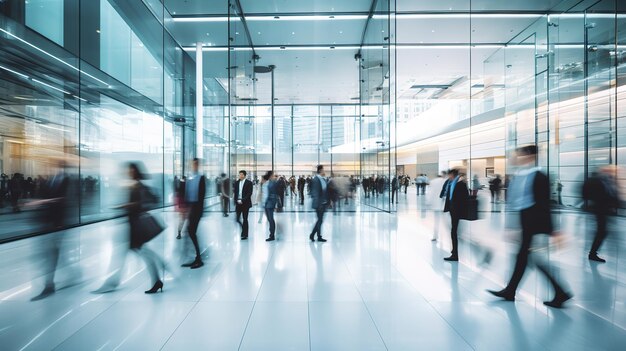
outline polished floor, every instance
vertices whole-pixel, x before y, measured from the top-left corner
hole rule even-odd
[[[327,213],[323,231],[328,243],[309,243],[308,235],[316,217],[314,213],[287,212],[276,214],[279,240],[266,244],[267,221],[258,222],[260,213],[252,213],[250,241],[240,242],[234,216],[222,217],[220,213],[208,213],[201,222],[200,236],[205,266],[196,270],[180,268],[180,263],[192,257],[188,238],[175,240],[176,214],[167,210],[159,214],[170,227],[149,245],[167,260],[164,292],[149,296],[143,293],[151,285],[142,261],[131,253],[124,267],[124,281],[118,290],[107,294],[93,294],[106,277],[111,259],[125,250],[126,225],[123,220],[113,220],[50,235],[0,245],[0,350],[519,350],[623,350],[626,343],[626,242],[621,234],[626,223],[622,218],[611,224],[612,232],[601,251],[605,264],[590,263],[586,257],[593,220],[578,212],[562,212],[559,222],[569,239],[560,249],[538,243],[536,253],[550,260],[575,297],[561,310],[547,309],[541,302],[552,297],[544,278],[529,269],[515,303],[493,299],[484,289],[502,287],[510,272],[515,248],[515,233],[508,227],[504,212],[485,211],[480,221],[463,224],[460,263],[447,263],[441,259],[449,254],[449,239],[446,235],[446,216],[440,217],[438,242],[431,242],[435,224],[434,214],[423,209],[422,197],[401,194],[397,213],[367,212]],[[31,303],[30,299],[43,289],[43,277],[49,267],[46,258],[52,244],[61,245],[61,255],[56,278],[57,293]],[[484,262],[485,252],[494,253],[490,265]]]

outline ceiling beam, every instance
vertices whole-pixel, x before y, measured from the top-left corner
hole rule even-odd
[[[253,42],[252,41],[252,37],[250,34],[249,28],[248,28],[245,16],[245,14],[241,5],[240,0],[235,0],[236,5],[238,8],[241,21],[249,41],[252,52],[253,57],[257,57]],[[230,43],[230,39],[229,37],[229,41]]]
[[[374,14],[378,0],[372,0],[372,4],[371,4],[367,20],[366,21],[362,35],[361,42],[361,46],[363,46],[365,39],[367,31],[368,26],[374,15]],[[359,49],[356,57],[361,57],[361,49]]]

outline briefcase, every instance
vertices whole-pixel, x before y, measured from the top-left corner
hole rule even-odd
[[[147,212],[143,212],[138,216],[136,224],[137,228],[137,233],[139,237],[139,241],[141,245],[145,244],[153,239],[166,228],[153,216]]]
[[[467,201],[466,206],[466,214],[464,219],[470,221],[478,220],[478,203],[477,196],[471,195],[470,195]]]

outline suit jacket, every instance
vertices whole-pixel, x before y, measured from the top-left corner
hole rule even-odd
[[[191,212],[197,215],[201,216],[204,210],[204,202],[206,194],[206,179],[203,174],[199,182],[198,197],[198,201],[188,203]],[[189,183],[186,184],[186,191],[189,186]]]
[[[265,201],[264,208],[269,209],[273,209],[278,205],[279,197],[278,190],[279,192],[279,182],[277,181],[272,180],[267,182],[267,197]]]
[[[451,215],[456,217],[463,218],[467,209],[467,201],[469,197],[468,187],[464,180],[459,180],[456,184],[452,196],[452,200],[450,200],[449,194],[446,194],[444,212],[451,212]],[[447,183],[445,186],[447,187]]]
[[[583,198],[589,202],[589,208],[593,213],[602,214],[612,214],[615,208],[619,207],[619,199],[616,187],[612,183],[613,181],[601,175],[593,175],[587,179],[583,185],[582,192]]]
[[[535,204],[529,208],[522,210],[520,214],[521,216],[520,222],[524,233],[533,235],[534,234],[551,234],[553,230],[553,226],[550,209],[550,186],[548,177],[540,171],[537,171],[534,178],[532,188]]]
[[[239,194],[239,189],[241,180],[236,180],[233,190],[235,205],[240,199],[244,208],[248,208],[252,207],[252,202],[251,198],[253,193],[253,187],[252,182],[245,178],[243,181],[244,182],[242,192],[242,194]]]
[[[326,183],[326,189],[323,188],[320,179],[316,176],[312,178],[311,186],[312,208],[317,210],[328,203],[328,189],[329,185]]]

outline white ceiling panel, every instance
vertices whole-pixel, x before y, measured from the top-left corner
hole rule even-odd
[[[471,11],[546,11],[553,8],[563,0],[471,0]],[[470,11],[470,0],[397,0],[397,11]]]
[[[307,21],[249,21],[248,26],[252,40],[255,45],[302,45],[360,44],[362,33],[367,19],[354,19],[352,20]]]
[[[488,18],[472,18],[471,24],[472,31],[470,33],[470,19],[461,17],[450,18],[434,16],[433,17],[415,18],[404,19],[400,18],[397,21],[397,39],[398,43],[410,43],[414,44],[425,43],[439,43],[443,44],[450,43],[481,43],[506,43],[524,29],[537,20],[537,18],[511,18],[507,17],[503,18],[496,17]]]
[[[277,66],[275,73],[275,95],[278,103],[354,103],[350,98],[358,96],[358,64],[354,59],[355,50],[325,50],[277,50],[260,52],[259,65],[268,65],[273,64]],[[257,97],[259,103],[269,103],[271,94],[270,74],[257,74],[258,81],[257,86]]]
[[[195,46],[195,43],[200,42],[212,46],[228,46],[228,22],[174,22],[168,25],[168,29],[176,41],[183,46]]]
[[[373,0],[282,0],[241,0],[241,5],[245,14],[258,13],[304,13],[327,12],[368,12]]]
[[[163,0],[164,5],[172,15],[187,15],[228,14],[228,0]]]

